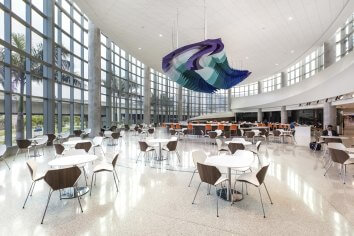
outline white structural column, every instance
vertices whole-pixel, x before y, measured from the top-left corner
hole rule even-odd
[[[144,75],[144,123],[146,124],[150,124],[151,120],[151,84],[150,71],[150,67],[145,66]]]
[[[331,102],[326,102],[325,104],[324,102],[323,113],[323,128],[325,128],[329,125],[332,125],[335,130],[336,128],[336,118],[337,114],[336,107],[331,104]]]
[[[257,122],[262,122],[263,120],[263,116],[262,109],[260,108],[258,108],[257,115]]]
[[[88,106],[88,126],[91,130],[90,137],[98,136],[101,128],[101,53],[100,34],[100,30],[89,20],[88,45]]]
[[[287,113],[286,106],[281,106],[281,123],[284,124],[288,123],[288,117]]]
[[[177,111],[178,121],[182,121],[183,116],[182,111],[183,110],[182,107],[183,109],[182,102],[183,102],[182,95],[182,86],[180,85],[178,85],[178,92],[177,97],[178,95],[177,100],[178,98],[177,103]]]
[[[228,102],[228,111],[232,111],[231,110],[232,96],[231,89],[232,88],[228,89],[227,93],[228,95],[227,94]]]

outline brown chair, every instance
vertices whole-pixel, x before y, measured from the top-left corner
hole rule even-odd
[[[78,188],[75,186],[81,174],[79,167],[71,167],[69,168],[48,170],[44,177],[44,181],[50,186],[50,189],[48,198],[46,206],[41,223],[42,225],[44,220],[44,219],[50,200],[51,196],[54,191],[60,190],[68,188],[74,188],[74,197],[77,198],[80,206],[81,212],[83,212],[80,200],[81,195],[78,194]]]
[[[112,140],[112,145],[114,145],[118,144],[118,141],[121,136],[120,137],[120,132],[114,132],[111,134]]]
[[[254,142],[254,140],[255,132],[251,131],[246,131],[245,134],[246,138],[252,142],[253,144]]]
[[[226,139],[231,138],[231,131],[224,131],[224,136]]]
[[[82,142],[78,143],[75,145],[75,149],[81,149],[86,150],[84,151],[88,153],[92,146],[92,143],[89,141],[85,142]]]
[[[55,150],[56,152],[55,157],[57,157],[59,155],[63,155],[63,153],[65,150],[64,146],[61,144],[54,144]]]
[[[250,184],[258,188],[259,193],[262,207],[264,218],[266,217],[265,214],[262,197],[260,189],[260,186],[263,184],[265,188],[271,204],[273,204],[273,203],[270,196],[264,181],[269,165],[270,164],[268,164],[264,166],[257,172],[244,173],[237,178],[237,181],[242,183],[242,197],[243,195],[243,183]]]
[[[144,141],[139,141],[140,152],[136,161],[136,163],[137,163],[142,153],[144,153],[144,156],[145,158],[147,154],[148,156],[148,158],[150,153],[155,152],[155,153],[157,157],[157,154],[155,148],[154,148],[150,146]],[[146,166],[146,161],[145,164]],[[149,159],[150,161],[150,158]]]
[[[75,137],[80,137],[82,133],[82,131],[80,130],[74,130],[73,133]]]
[[[210,139],[210,143],[215,144],[216,142],[217,132],[213,131],[209,131],[211,132],[208,132],[208,135]]]
[[[219,170],[214,166],[209,166],[198,162],[197,165],[198,172],[201,180],[200,184],[199,184],[193,200],[192,203],[193,205],[200,187],[202,183],[206,183],[214,186],[216,191],[217,197],[217,217],[219,217],[218,212],[218,199],[221,195],[221,189],[218,194],[217,186],[228,180],[228,178],[222,177],[222,176]]]
[[[115,169],[116,163],[118,159],[119,155],[119,153],[116,153],[111,163],[101,163],[97,165],[93,168],[93,172],[91,182],[91,184],[90,197],[92,192],[92,185],[94,180],[96,186],[96,178],[97,178],[96,174],[100,172],[110,172],[114,175],[113,176],[117,191],[118,193],[118,185],[116,180],[117,178],[119,184],[119,179],[117,173]]]
[[[171,135],[174,136],[172,135],[176,135],[176,131],[173,129],[171,129],[169,130]]]
[[[340,174],[342,178],[343,184],[345,184],[346,170],[346,166],[354,164],[354,157],[350,157],[350,155],[344,150],[328,147],[329,154],[331,158],[331,161],[324,174],[325,177],[327,173],[330,168],[333,164],[333,163],[337,163],[341,165],[341,167]]]
[[[25,139],[21,139],[23,140],[16,140],[16,141],[18,148],[18,149],[15,156],[14,161],[15,159],[18,155],[19,152],[23,150],[26,150],[25,157],[28,155],[29,158],[29,156],[30,148],[32,147],[31,142],[32,141]]]
[[[245,150],[245,148],[243,144],[241,143],[237,143],[231,142],[228,144],[228,148],[229,148],[231,154],[233,154],[238,150]]]
[[[274,142],[276,138],[277,138],[280,143],[281,131],[277,130],[273,130],[273,142]]]
[[[177,149],[177,143],[178,141],[176,140],[172,140],[174,141],[169,141],[166,146],[167,147],[163,147],[162,150],[167,151],[167,154],[170,155],[171,153],[175,153],[178,159],[179,163],[181,163],[180,156],[180,155]]]
[[[44,178],[44,174],[37,174],[37,165],[36,161],[32,160],[30,160],[26,163],[30,173],[32,181],[30,188],[24,203],[23,208],[24,209],[29,196],[32,196],[33,192],[36,182]]]
[[[47,146],[52,146],[55,139],[56,139],[56,135],[52,134],[47,134],[48,138],[47,142]]]
[[[148,134],[152,135],[153,133],[154,135],[154,129],[153,128],[149,128],[148,130]]]

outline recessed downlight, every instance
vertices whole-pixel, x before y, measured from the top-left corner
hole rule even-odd
[[[159,37],[163,37],[163,35],[161,34],[159,34]]]
[[[293,50],[291,50],[290,53],[292,54],[296,51]]]
[[[292,15],[291,17],[290,15],[288,18],[288,21],[292,21],[293,19]]]
[[[143,48],[139,47],[138,50],[141,50]]]
[[[275,66],[278,66],[280,64],[276,63],[275,62]]]

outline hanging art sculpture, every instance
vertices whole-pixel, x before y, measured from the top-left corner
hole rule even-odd
[[[220,89],[228,89],[238,84],[248,77],[252,73],[247,70],[238,70],[230,68],[224,49],[224,45],[220,38],[218,39],[209,39],[196,43],[181,47],[173,51],[164,57],[162,61],[162,70],[174,81],[186,88],[194,91],[208,93],[213,93]]]

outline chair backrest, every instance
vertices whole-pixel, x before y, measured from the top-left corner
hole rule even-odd
[[[245,134],[247,138],[253,138],[255,136],[255,132],[251,131],[246,131]]]
[[[5,153],[7,149],[7,146],[5,144],[1,144],[3,145],[0,145],[0,157],[2,157]]]
[[[230,138],[231,136],[231,131],[224,131],[224,137],[226,138]]]
[[[176,129],[181,129],[181,126],[178,122],[176,125]]]
[[[120,137],[120,133],[118,132],[113,132],[111,135],[113,139],[118,139]]]
[[[258,153],[261,145],[261,141],[257,141],[256,145],[256,149]]]
[[[218,139],[216,139],[216,143],[219,150],[222,146],[222,140]]]
[[[350,158],[347,152],[343,150],[331,148],[328,148],[330,156],[333,162],[343,164],[344,162]]]
[[[56,153],[56,154],[61,155],[65,149],[63,145],[61,144],[54,144],[55,149]]]
[[[331,143],[342,143],[342,140],[340,138],[336,138],[329,136],[329,138],[326,137],[324,140],[324,141],[326,144]]]
[[[94,145],[101,145],[103,141],[103,137],[101,136],[98,136],[94,137],[92,141]]]
[[[79,136],[83,133],[82,132],[81,130],[74,130],[73,132],[76,137],[81,137]]]
[[[205,131],[211,131],[212,129],[212,128],[211,124],[206,124],[205,127]]]
[[[140,152],[141,151],[146,151],[149,146],[148,145],[145,141],[139,141]]]
[[[198,172],[201,180],[202,182],[207,183],[213,185],[215,184],[217,180],[221,177],[221,174],[219,170],[214,166],[209,166],[198,162],[197,165]]]
[[[177,132],[173,129],[170,129],[170,133],[171,135],[175,135],[176,133]]]
[[[261,185],[264,181],[269,165],[268,163],[267,165],[265,165],[257,172],[256,176],[259,183]]]
[[[282,131],[276,130],[274,130],[273,133],[274,136],[280,136],[281,132]]]
[[[230,130],[235,131],[237,130],[237,125],[235,124],[231,124],[230,129]]]
[[[119,156],[119,153],[116,153],[112,161],[112,166],[115,167],[117,161]]]
[[[32,159],[32,160],[27,161],[26,163],[30,173],[31,177],[31,178],[33,181],[37,170],[37,163],[36,161]]]
[[[44,177],[45,182],[55,191],[56,190],[72,187],[74,186],[81,174],[81,170],[76,166],[77,167],[73,167],[61,169],[56,169],[48,170]]]
[[[134,129],[136,131],[138,131],[139,127],[137,126],[135,126]]]
[[[241,143],[236,143],[232,142],[228,144],[228,147],[231,153],[232,154],[233,154],[238,150],[244,150],[245,148],[243,144]]]
[[[139,134],[142,133],[142,129],[140,128],[138,128],[138,132]]]
[[[154,129],[153,128],[149,128],[148,131],[149,134],[153,134],[154,133]]]
[[[16,141],[18,148],[22,149],[26,149],[27,148],[31,145],[31,141],[30,141],[26,139],[22,139],[20,140],[16,140]]]
[[[208,134],[210,138],[215,139],[217,136],[217,132],[213,131],[210,131]]]
[[[175,151],[177,147],[177,141],[175,140],[171,141],[169,141],[166,146],[167,147],[169,151]]]
[[[92,147],[92,143],[89,141],[85,142],[82,142],[78,143],[75,145],[75,149],[82,149],[86,151],[84,152],[89,152],[90,148]]]
[[[197,163],[204,163],[207,157],[206,153],[205,152],[201,150],[196,150],[198,151],[193,151],[192,153],[192,157],[194,165],[197,167]]]
[[[187,126],[188,131],[189,130],[192,130],[193,128],[193,126],[190,122]]]
[[[52,146],[53,144],[54,139],[55,141],[56,135],[52,134],[51,134],[47,134],[48,138],[47,143],[48,146]]]
[[[218,128],[216,128],[223,131],[224,129],[224,125],[222,124],[218,124]]]
[[[265,135],[267,131],[265,130],[267,129],[260,129],[259,132],[260,130],[259,134],[261,135]]]
[[[47,143],[49,138],[47,135],[46,135],[42,136],[42,137],[37,143],[37,145],[42,145]]]

